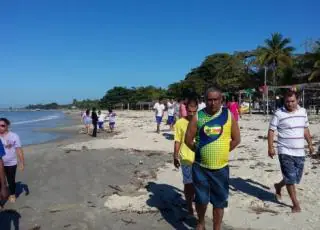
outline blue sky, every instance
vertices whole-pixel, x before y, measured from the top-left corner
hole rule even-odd
[[[290,37],[298,50],[303,50],[302,44],[307,38],[320,39],[318,11],[320,7],[320,1],[316,0],[293,1],[285,0],[279,1],[227,0],[223,1],[167,0],[158,1],[146,0],[109,1],[103,0],[90,1],[76,0],[56,0],[52,1],[34,0],[23,0],[10,1],[0,0],[0,77],[2,81],[0,93],[1,98],[0,105],[20,105],[32,103],[45,103],[53,101],[64,103],[72,102],[72,98],[82,99],[87,98],[101,98],[107,90],[116,85],[129,86],[155,85],[165,87],[169,84],[182,79],[190,69],[200,64],[204,57],[215,52],[229,52],[253,49],[274,32],[280,32],[285,36]]]

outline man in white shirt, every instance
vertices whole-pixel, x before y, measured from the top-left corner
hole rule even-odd
[[[162,121],[162,119],[164,115],[165,106],[164,105],[161,100],[160,98],[159,101],[156,103],[155,104],[153,108],[155,111],[156,120],[157,126],[157,133],[160,133],[160,125]]]
[[[286,186],[293,204],[292,211],[293,213],[302,211],[298,200],[297,201],[295,184],[299,184],[302,177],[305,159],[304,140],[308,141],[308,145],[310,154],[314,153],[314,149],[312,145],[312,141],[309,129],[309,124],[306,110],[298,105],[297,95],[296,92],[288,91],[284,97],[285,102],[283,108],[278,109],[275,113],[273,118],[270,123],[268,134],[268,155],[272,158],[276,155],[275,150],[273,145],[274,141],[274,132],[277,131],[278,135],[277,147],[281,169],[283,176],[283,180],[275,185],[276,194],[279,199],[281,198],[281,189]]]
[[[174,104],[172,99],[170,99],[167,103],[167,107],[168,119],[167,123],[170,127],[171,131],[173,129],[174,119],[174,112],[175,114]]]

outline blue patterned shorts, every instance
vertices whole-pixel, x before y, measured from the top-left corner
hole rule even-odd
[[[229,169],[228,165],[223,168],[217,170],[213,170],[207,169],[202,167],[195,162],[192,167],[192,171],[193,183],[195,190],[195,203],[200,204],[206,205],[210,202],[215,208],[225,208],[228,206],[229,186]]]
[[[303,172],[304,167],[305,157],[290,156],[290,155],[283,154],[279,154],[279,159],[282,173],[285,184],[299,184],[301,180]]]

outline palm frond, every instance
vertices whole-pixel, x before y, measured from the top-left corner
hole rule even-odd
[[[313,73],[312,73],[308,79],[310,81],[314,80],[315,78],[320,77],[320,69],[315,70]]]

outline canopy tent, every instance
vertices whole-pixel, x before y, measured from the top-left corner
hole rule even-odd
[[[269,96],[268,98],[269,91],[272,91],[278,89],[291,89],[295,91],[301,91],[302,93],[302,106],[305,107],[305,91],[307,90],[320,91],[320,82],[317,82],[313,83],[307,83],[292,85],[274,86],[264,86],[260,87],[263,91],[263,92],[267,97],[267,113],[268,115]]]

